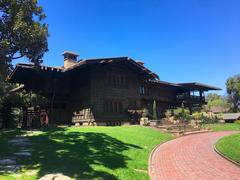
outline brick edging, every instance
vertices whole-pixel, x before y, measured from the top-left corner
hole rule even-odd
[[[213,147],[214,151],[218,154],[225,159],[229,161],[235,165],[239,167],[240,167],[240,163],[239,163],[236,161],[228,157],[222,153],[216,148],[216,144],[218,141],[213,145]]]
[[[158,147],[166,143],[167,142],[171,141],[172,140],[177,139],[175,138],[168,141],[165,141],[155,146],[151,152],[149,157],[148,160],[148,174],[151,179],[150,172],[151,174],[151,162],[153,153],[155,152]]]

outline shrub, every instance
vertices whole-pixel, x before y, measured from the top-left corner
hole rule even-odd
[[[211,112],[205,113],[207,112],[203,112],[201,118],[199,119],[203,122],[202,123],[206,124],[215,123],[219,120],[217,119],[220,119],[222,115],[220,114],[215,114]]]
[[[21,109],[19,108],[12,108],[11,111],[11,117],[12,119],[11,124],[12,122],[11,127],[18,127],[19,123],[23,116],[23,113]]]
[[[173,116],[172,110],[167,110],[165,113],[165,117],[168,119],[170,119],[171,116]]]
[[[144,108],[142,112],[142,117],[147,117],[149,114],[149,112],[147,108]]]
[[[240,120],[236,120],[233,122],[240,125]]]
[[[182,111],[182,108],[178,108],[173,110],[173,114],[176,119],[180,119],[181,115],[180,115]]]
[[[153,119],[157,119],[157,108],[156,101],[154,99],[153,106]]]
[[[144,126],[150,126],[150,123],[148,119],[145,119],[143,125]]]
[[[192,114],[192,118],[195,120],[200,120],[203,114],[200,112],[196,112]]]
[[[174,116],[176,119],[185,120],[190,120],[191,116],[190,118],[190,111],[186,109],[182,108],[178,108],[174,110]]]

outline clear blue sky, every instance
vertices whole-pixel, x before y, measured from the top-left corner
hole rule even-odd
[[[43,7],[47,17],[45,21],[49,24],[49,51],[44,57],[44,64],[51,65],[63,65],[63,58],[60,54],[65,50],[71,50],[79,53],[81,58],[107,57],[118,56],[128,56],[135,59],[144,61],[147,67],[159,75],[161,80],[173,82],[192,82],[196,81],[222,87],[224,91],[219,92],[221,95],[225,93],[225,82],[228,77],[240,72],[240,0],[224,0],[64,0],[40,0],[39,2]]]

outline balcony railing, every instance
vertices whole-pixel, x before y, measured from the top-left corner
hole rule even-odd
[[[184,100],[194,102],[205,102],[205,96],[200,97],[202,96],[191,95],[181,94],[183,95],[178,95],[177,98],[178,101],[183,101]]]

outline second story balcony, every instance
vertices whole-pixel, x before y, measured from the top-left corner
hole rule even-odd
[[[178,102],[186,101],[192,103],[205,103],[205,96],[192,95],[188,94],[180,94],[179,96],[178,94],[176,98]]]

